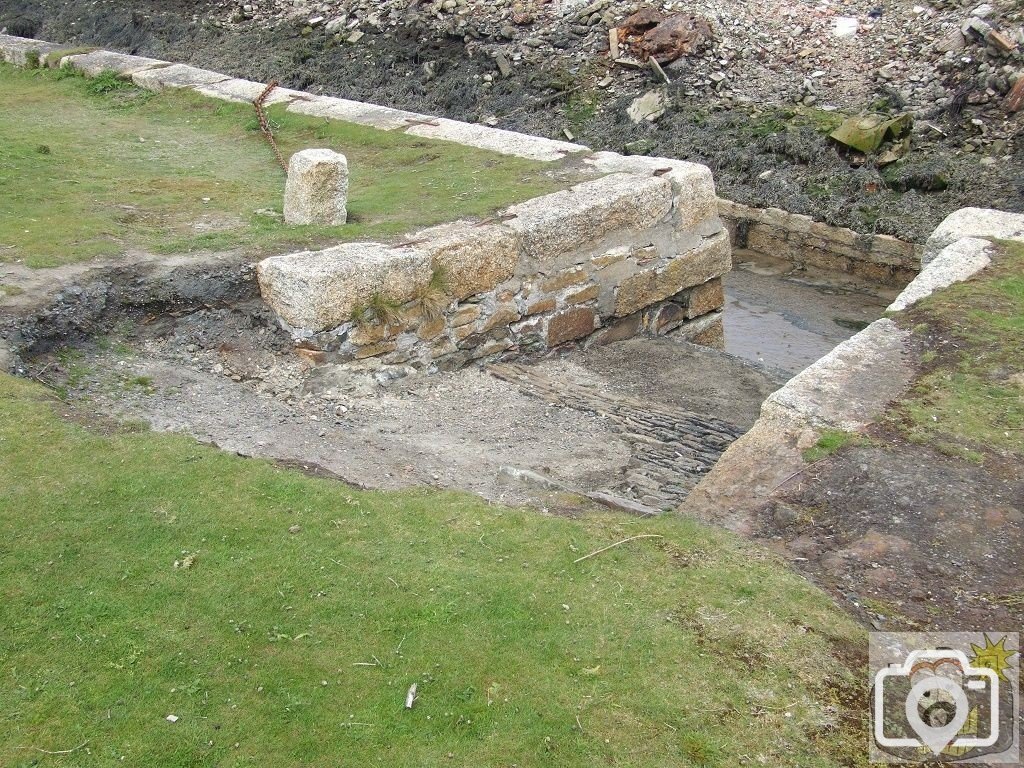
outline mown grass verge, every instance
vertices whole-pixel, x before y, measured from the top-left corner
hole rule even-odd
[[[646,521],[607,513],[574,521],[488,505],[471,496],[438,492],[367,493],[205,447],[181,436],[90,432],[59,417],[60,404],[36,384],[0,376],[0,765],[198,765],[731,766],[744,764],[828,766],[862,764],[866,741],[861,730],[864,681],[847,653],[863,645],[864,635],[827,597],[762,550],[733,536],[675,517]],[[630,542],[578,563],[582,556],[637,533],[661,536]],[[419,697],[411,711],[402,706],[411,683],[418,683]]]
[[[284,155],[312,146],[333,148],[347,155],[350,165],[349,223],[342,227],[287,227],[280,218],[285,178],[260,132],[252,105],[226,103],[183,90],[150,94],[107,72],[90,80],[63,69],[20,70],[0,63],[0,261],[19,260],[33,267],[46,267],[139,250],[176,253],[205,249],[245,249],[256,256],[291,248],[320,246],[343,240],[394,238],[410,230],[462,217],[483,217],[507,205],[564,187],[550,176],[552,166],[452,144],[286,113],[281,105],[270,110],[274,130]]]

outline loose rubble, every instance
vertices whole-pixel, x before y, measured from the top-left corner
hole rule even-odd
[[[307,36],[321,28],[339,43],[355,44],[372,34],[409,26],[457,37],[495,60],[494,78],[507,76],[513,67],[549,65],[557,58],[585,64],[610,51],[609,32],[622,48],[610,58],[623,69],[607,87],[630,88],[630,74],[652,57],[667,68],[674,82],[689,92],[713,94],[725,102],[771,101],[785,94],[805,105],[833,101],[838,107],[871,95],[876,85],[889,84],[912,110],[948,108],[965,88],[971,104],[997,104],[1024,75],[1024,13],[1016,2],[984,4],[945,2],[894,8],[877,7],[874,2],[795,4],[772,0],[756,2],[717,0],[696,5],[677,2],[650,4],[600,0],[587,4],[565,0],[415,0],[353,1],[265,0],[259,3],[218,3],[205,19],[208,24],[229,28],[251,25],[301,24]]]

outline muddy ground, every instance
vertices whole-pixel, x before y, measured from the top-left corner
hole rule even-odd
[[[188,260],[49,270],[50,284],[17,265],[0,266],[0,277],[21,292],[0,299],[0,323],[18,328],[25,372],[86,410],[119,420],[141,421],[159,430],[179,431],[243,455],[269,458],[325,472],[362,487],[391,488],[419,485],[468,490],[492,500],[574,511],[587,493],[639,513],[675,509],[734,438],[753,425],[764,398],[791,375],[880,313],[888,298],[867,293],[841,276],[794,271],[783,263],[743,260],[726,282],[729,305],[725,353],[670,338],[636,339],[602,347],[569,349],[530,363],[501,363],[444,374],[420,375],[384,383],[370,366],[307,366],[246,278],[246,266],[237,260],[196,256]],[[786,307],[762,314],[772,295],[786,296]],[[768,321],[773,324],[771,339],[755,330]]]
[[[1014,632],[1024,620],[1024,596],[1021,592],[1020,571],[1024,557],[1024,482],[1017,467],[983,467],[945,456],[923,446],[908,444],[897,436],[878,429],[873,436],[879,445],[855,448],[813,466],[789,484],[756,517],[754,535],[776,545],[800,570],[866,617],[876,628],[901,632],[925,628],[954,631],[1007,629]]]
[[[793,114],[787,93],[766,93],[754,105],[726,107],[707,96],[672,92],[672,109],[657,123],[632,124],[624,111],[636,94],[655,85],[652,75],[611,73],[630,80],[613,94],[594,85],[610,72],[607,60],[597,57],[581,66],[566,66],[556,58],[543,65],[515,68],[509,76],[486,84],[481,77],[494,71],[494,60],[456,36],[446,36],[431,28],[407,27],[384,32],[369,27],[358,45],[339,44],[321,28],[303,31],[301,24],[285,23],[267,29],[255,24],[228,29],[203,22],[216,4],[186,0],[127,2],[119,0],[4,0],[0,5],[0,26],[56,42],[95,45],[183,62],[262,81],[277,77],[284,85],[474,122],[494,117],[499,127],[562,138],[567,127],[576,140],[597,149],[624,151],[627,144],[643,140],[644,152],[704,162],[713,168],[721,196],[748,204],[779,207],[835,224],[921,242],[947,214],[966,205],[1024,211],[1024,141],[1010,141],[1005,154],[962,151],[966,141],[978,135],[970,105],[954,116],[938,113],[932,117],[946,135],[925,128],[899,172],[902,179],[943,177],[949,185],[944,191],[893,190],[870,159],[858,168],[828,140],[814,120]],[[853,111],[893,95],[884,85],[842,108]]]

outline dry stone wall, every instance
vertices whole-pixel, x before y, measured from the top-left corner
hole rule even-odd
[[[792,214],[777,208],[759,209],[720,199],[719,212],[728,229],[734,247],[785,260],[799,266],[811,266],[848,273],[868,281],[888,286],[901,287],[910,282],[919,271],[923,247],[885,235],[862,234],[849,229],[827,225],[800,214]]]

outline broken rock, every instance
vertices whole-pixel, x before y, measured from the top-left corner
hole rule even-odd
[[[659,64],[666,64],[697,51],[713,36],[709,22],[702,17],[690,14],[675,14],[668,16],[655,9],[645,7],[622,22],[619,31],[642,57],[655,59]]]
[[[654,122],[665,114],[666,106],[664,93],[660,90],[652,90],[635,99],[627,109],[627,113],[633,123]]]
[[[908,133],[914,123],[911,114],[904,114],[891,119],[880,115],[861,115],[850,118],[843,122],[830,136],[833,140],[864,153],[875,152],[886,139],[899,139]]]
[[[1014,113],[1024,108],[1024,77],[1022,77],[1009,92],[1005,100],[1005,108],[1008,113]]]
[[[645,34],[640,49],[646,56],[654,58],[661,64],[665,64],[698,51],[712,37],[711,28],[706,20],[698,16],[679,14],[669,18]]]

